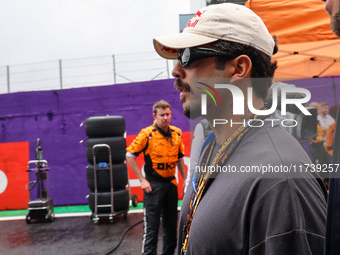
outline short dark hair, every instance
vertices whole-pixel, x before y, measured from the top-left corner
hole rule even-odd
[[[252,65],[251,78],[263,78],[261,79],[253,79],[252,83],[254,92],[258,96],[265,100],[268,92],[269,87],[271,86],[274,73],[277,68],[277,61],[272,61],[270,56],[259,50],[251,46],[229,41],[219,40],[210,44],[217,50],[227,55],[224,57],[217,57],[216,64],[216,68],[219,70],[224,70],[226,63],[231,60],[241,55],[246,55],[252,60]],[[275,46],[273,52],[274,55],[278,50],[276,39],[274,36]]]
[[[330,116],[334,118],[335,119],[336,119],[338,110],[339,104],[335,104],[337,105],[333,105],[330,109],[329,112]]]
[[[157,114],[157,109],[161,109],[159,108],[163,109],[170,108],[171,110],[171,107],[169,103],[163,100],[161,100],[157,102],[153,105],[153,113]]]

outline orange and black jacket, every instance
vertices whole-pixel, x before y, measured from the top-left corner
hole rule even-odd
[[[326,139],[325,146],[326,151],[327,151],[330,156],[333,156],[333,144],[335,135],[335,131],[336,123],[333,123],[328,127]]]
[[[319,122],[317,124],[317,136],[312,138],[311,141],[313,143],[319,143],[323,142],[323,137],[324,133],[321,126]]]
[[[172,182],[176,185],[175,173],[178,160],[184,156],[184,145],[182,141],[182,130],[173,126],[169,126],[169,132],[165,132],[158,128],[155,124],[141,130],[139,134],[126,150],[136,156],[138,156],[141,152],[144,156],[145,164],[144,169],[146,177],[149,181],[156,180],[163,182]]]

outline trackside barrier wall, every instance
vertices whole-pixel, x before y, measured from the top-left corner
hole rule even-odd
[[[127,144],[130,144],[141,129],[153,123],[152,107],[155,102],[164,99],[172,105],[172,124],[182,129],[184,133],[184,140],[186,147],[186,157],[190,152],[189,121],[183,114],[182,106],[179,100],[179,94],[173,86],[174,80],[160,80],[155,81],[127,84],[93,87],[59,90],[31,92],[20,92],[0,95],[0,185],[4,183],[3,179],[7,178],[7,187],[0,194],[0,210],[13,209],[27,209],[28,191],[25,190],[25,186],[28,182],[27,165],[28,160],[33,158],[36,144],[36,138],[40,138],[45,160],[48,160],[50,169],[49,177],[50,195],[56,206],[63,205],[88,204],[86,197],[88,191],[86,173],[87,160],[86,155],[86,141],[78,143],[86,139],[85,126],[79,127],[89,116],[118,115],[124,116],[126,122]],[[129,169],[129,174],[132,194],[137,194],[139,199],[143,198],[139,183],[132,171]],[[13,194],[22,198],[19,203],[14,202]],[[138,159],[141,168],[143,164],[143,159],[141,155]],[[181,178],[179,187],[183,186]],[[181,198],[183,192],[179,192]]]

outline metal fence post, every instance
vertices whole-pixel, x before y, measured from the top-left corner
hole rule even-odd
[[[168,61],[170,60],[166,60],[166,65],[167,69],[168,79],[170,79],[170,75],[169,66],[169,62]]]
[[[9,94],[10,92],[10,68],[7,64],[7,88]]]
[[[59,67],[60,81],[60,89],[63,89],[63,85],[62,74],[62,61],[63,60],[59,59]]]
[[[116,71],[115,56],[116,55],[112,55],[113,61],[113,70],[114,80],[114,84],[116,84],[116,75],[117,77]]]

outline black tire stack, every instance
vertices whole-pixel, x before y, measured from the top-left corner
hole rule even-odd
[[[90,191],[88,198],[89,207],[94,215],[95,211],[95,182],[97,182],[97,214],[110,214],[112,207],[101,207],[99,206],[111,204],[111,184],[113,187],[113,208],[115,213],[122,213],[126,214],[129,209],[130,191],[126,187],[128,184],[128,179],[127,166],[125,163],[126,145],[126,141],[124,137],[125,129],[125,119],[121,116],[100,116],[96,117],[90,117],[85,120],[85,124],[86,134],[88,137],[86,144],[86,151],[89,164],[87,167],[87,184]],[[112,180],[111,177],[111,170],[109,153],[109,149],[104,146],[99,146],[101,143],[109,146],[111,151],[112,169]],[[97,145],[94,150],[95,160],[93,156],[93,146]]]

